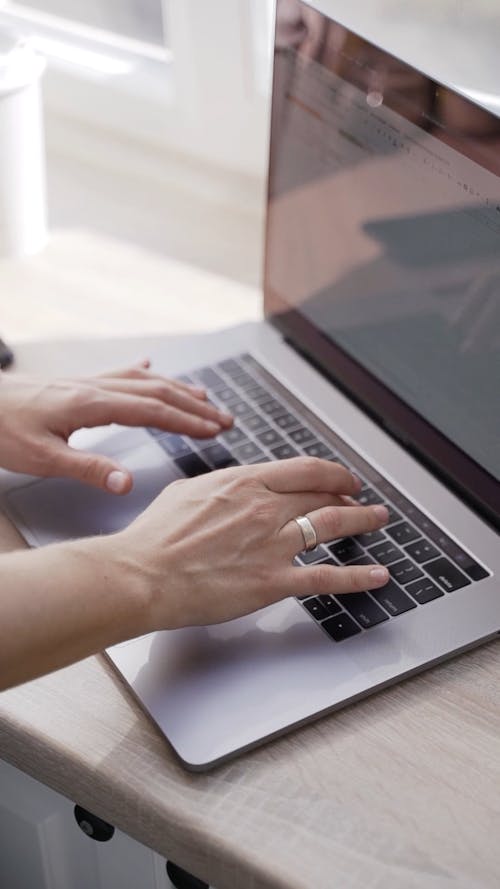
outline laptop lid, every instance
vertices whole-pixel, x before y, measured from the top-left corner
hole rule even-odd
[[[298,0],[278,0],[276,29],[264,287],[266,315],[291,342],[421,460],[433,468],[491,523],[500,524],[500,119]]]

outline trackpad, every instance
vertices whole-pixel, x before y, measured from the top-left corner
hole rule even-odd
[[[69,479],[44,479],[11,490],[6,495],[10,516],[29,544],[33,546],[40,546],[60,540],[112,533],[126,527],[168,484],[182,475],[159,447],[153,441],[119,454],[120,462],[133,473],[134,485],[129,495],[117,496]]]

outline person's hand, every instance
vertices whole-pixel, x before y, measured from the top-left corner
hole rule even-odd
[[[232,418],[207,402],[205,390],[156,375],[148,370],[149,362],[145,361],[139,365],[104,375],[85,379],[47,381],[24,376],[0,374],[0,466],[10,470],[40,476],[68,476],[117,494],[125,494],[132,488],[131,473],[113,458],[79,451],[68,446],[68,438],[76,429],[117,423],[122,425],[154,427],[199,438],[214,436],[232,424]]]
[[[355,506],[350,498],[360,492],[361,482],[342,466],[329,461],[300,457],[279,462],[225,469],[193,479],[173,482],[127,529],[97,541],[99,563],[106,564],[106,582],[124,593],[131,590],[141,604],[135,634],[159,629],[221,622],[249,613],[288,596],[331,594],[361,591],[382,586],[389,580],[387,569],[380,566],[336,566],[320,564],[298,568],[292,560],[304,547],[303,532],[293,518],[307,514],[315,529],[319,542],[378,529],[387,522],[388,514],[385,506]]]

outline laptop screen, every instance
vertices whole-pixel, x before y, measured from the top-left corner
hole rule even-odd
[[[278,0],[275,51],[265,278],[266,314],[308,355],[420,455],[451,474],[458,486],[491,512],[498,508],[500,469],[500,119],[439,84],[297,0]]]

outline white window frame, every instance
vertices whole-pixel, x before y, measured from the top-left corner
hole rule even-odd
[[[168,51],[148,47],[126,39],[117,39],[116,45],[97,41],[91,29],[77,26],[64,34],[50,33],[50,17],[24,10],[9,11],[9,4],[0,0],[0,25],[7,23],[21,31],[28,21],[39,35],[39,47],[47,54],[49,63],[43,87],[48,114],[147,143],[150,147],[177,153],[235,172],[261,176],[265,165],[267,138],[270,67],[270,49],[257,42],[256,16],[266,14],[269,38],[272,13],[270,0],[164,0],[164,17],[169,44]],[[57,40],[66,47],[62,57],[57,51]],[[86,64],[86,55],[98,63],[96,68]]]

